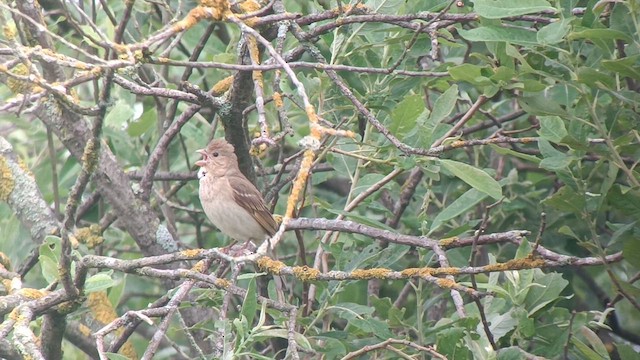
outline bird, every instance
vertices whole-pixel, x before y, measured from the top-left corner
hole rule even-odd
[[[239,169],[234,147],[223,139],[213,139],[205,148],[196,151],[202,155],[202,159],[195,162],[200,168],[198,172],[199,186],[199,196],[202,207],[207,217],[221,232],[238,241],[247,243],[252,242],[259,246],[263,241],[276,233],[278,226],[266,204],[260,192],[255,186]]]

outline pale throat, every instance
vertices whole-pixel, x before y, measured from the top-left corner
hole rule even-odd
[[[197,173],[197,177],[198,179],[202,179],[206,174],[207,173],[205,169],[202,167],[200,167]]]

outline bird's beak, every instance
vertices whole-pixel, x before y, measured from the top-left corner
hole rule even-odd
[[[195,162],[195,165],[200,166],[200,167],[205,166],[207,157],[206,153],[204,149],[198,149],[200,150],[195,151],[203,156],[203,158],[202,159]]]

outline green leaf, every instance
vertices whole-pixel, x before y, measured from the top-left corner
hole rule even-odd
[[[562,155],[562,156],[551,157],[543,159],[539,164],[539,167],[545,169],[552,171],[559,171],[564,170],[570,165],[573,160],[572,157]]]
[[[615,78],[611,76],[611,74],[601,71],[601,69],[597,69],[589,67],[579,67],[576,72],[577,76],[577,80],[581,83],[594,87],[600,87],[605,86],[608,88],[615,88]]]
[[[587,340],[591,348],[598,353],[600,359],[610,359],[608,352],[605,345],[597,334],[586,326],[581,326],[580,331],[581,335]]]
[[[556,149],[545,139],[544,138],[540,138],[538,142],[538,147],[543,157],[548,158],[552,157],[556,157],[567,156],[562,152]]]
[[[497,353],[496,360],[518,360],[525,359],[529,354],[523,350],[516,346],[512,346],[510,347],[500,348]]]
[[[120,302],[124,293],[125,287],[126,289],[127,278],[127,274],[124,274],[124,275],[121,280],[116,283],[111,289],[108,294],[108,298],[113,307],[116,308]]]
[[[628,240],[623,243],[623,255],[626,261],[633,265],[633,266],[640,269],[640,241],[636,238]]]
[[[113,287],[115,283],[111,276],[113,272],[109,271],[110,272],[102,272],[94,275],[88,278],[85,284],[85,292],[89,293],[93,292],[100,291]]]
[[[254,335],[255,339],[260,340],[277,337],[279,338],[288,339],[288,329],[276,328],[274,329],[268,329],[258,332]],[[310,343],[306,337],[298,332],[294,332],[294,337],[296,342],[300,347],[306,351],[312,351],[313,349]]]
[[[537,33],[537,41],[541,44],[545,45],[550,44],[555,44],[563,41],[570,29],[569,26],[571,20],[564,18],[559,21],[553,22],[541,28]]]
[[[418,95],[408,95],[400,102],[396,106],[391,113],[391,124],[389,125],[389,129],[395,136],[399,137],[403,136],[416,126],[416,120],[425,108],[422,96]]]
[[[157,119],[157,112],[155,106],[147,111],[136,121],[132,121],[128,124],[127,131],[130,137],[137,137],[145,133],[149,130],[153,128],[156,123]]]
[[[436,335],[437,340],[436,345],[439,353],[444,355],[451,359],[471,359],[470,352],[463,342],[464,337],[467,336],[467,331],[461,327],[452,327],[452,328],[440,330]]]
[[[471,64],[463,64],[458,66],[450,67],[448,71],[452,78],[457,81],[465,81],[470,83],[474,85],[480,85],[478,86],[494,84],[489,78],[482,75],[481,71],[486,68]]]
[[[444,159],[439,159],[440,163],[450,172],[460,179],[474,188],[498,200],[502,198],[502,190],[500,184],[492,177],[482,170],[474,167],[470,165],[452,160]]]
[[[623,343],[621,344],[617,344],[615,345],[619,355],[620,355],[620,359],[631,360],[640,360],[640,352],[638,352],[631,346]]]
[[[494,70],[494,75],[490,76],[491,80],[504,83],[509,82],[516,76],[516,74],[514,70],[508,67],[504,66],[500,66]]]
[[[580,358],[586,360],[602,360],[602,356],[601,358],[598,353],[593,350],[587,345],[582,341],[574,336],[574,337],[571,338],[571,343],[574,345],[581,355]]]
[[[441,211],[438,214],[431,224],[428,235],[432,233],[440,227],[445,222],[458,216],[459,215],[464,213],[476,205],[488,196],[486,193],[481,192],[474,188],[471,188]]]
[[[563,186],[554,194],[550,197],[544,200],[543,203],[554,208],[564,212],[570,212],[576,214],[580,214],[583,210],[585,206],[586,202],[583,196],[579,196],[571,187],[567,186]]]
[[[520,45],[537,45],[538,42],[536,33],[528,30],[517,28],[510,28],[495,26],[481,26],[469,30],[459,29],[458,31],[461,37],[468,41],[477,42],[505,42]]]
[[[540,12],[545,11],[551,11],[555,13],[556,9],[550,5],[547,1],[543,0],[473,0],[474,6],[474,11],[480,16],[489,19],[496,19]]]
[[[623,76],[627,76],[636,80],[640,80],[640,54],[635,55],[631,56],[620,59],[610,60],[601,60],[602,67],[608,70],[616,72]]]
[[[542,287],[536,286],[530,288],[525,299],[526,308],[531,316],[550,303],[559,299],[562,291],[568,284],[568,281],[563,278],[561,274],[557,273],[552,273],[544,274],[540,272],[536,272],[536,276],[534,278],[535,283],[542,285]]]
[[[519,105],[528,113],[532,115],[557,115],[561,117],[565,117],[569,114],[551,97],[546,95],[546,92],[541,92],[531,95],[518,98]]]
[[[633,230],[638,221],[634,221],[627,224],[623,224],[619,227],[608,224],[610,228],[616,229],[615,230],[611,237],[610,241],[608,245],[609,246],[615,245],[618,241],[636,241],[633,235]]]
[[[248,326],[251,326],[255,317],[258,305],[257,300],[256,282],[255,278],[250,280],[245,296],[242,307],[241,314],[246,318]]]
[[[403,245],[399,244],[389,243],[387,247],[383,249],[378,250],[379,254],[379,258],[374,265],[376,267],[383,267],[388,268],[393,266],[398,263],[401,259],[405,257],[407,253],[411,250],[411,246]]]
[[[319,335],[314,336],[315,341],[321,341],[325,346],[321,349],[324,356],[328,359],[337,359],[341,358],[346,355],[347,351],[346,347],[343,341],[349,336],[345,332],[337,331],[332,332],[326,332]]]
[[[563,121],[560,117],[556,116],[539,116],[540,125],[540,129],[538,133],[541,137],[549,141],[556,143],[560,143],[564,138],[568,134]]]
[[[39,248],[39,262],[41,266],[42,275],[49,284],[58,280],[58,265],[61,253],[61,243],[62,241],[60,237],[50,235],[46,236],[42,244]]]
[[[129,357],[116,353],[110,353],[108,352],[104,354],[106,354],[108,359],[111,360],[129,360]]]
[[[611,29],[584,29],[586,30],[572,32],[568,35],[568,39],[570,40],[587,39],[592,41],[597,39],[600,40],[615,40],[619,39],[628,42],[634,41],[630,35],[620,31]]]
[[[503,155],[507,155],[519,158],[523,160],[532,162],[533,163],[538,164],[542,161],[537,157],[532,155],[521,153],[505,147],[500,146],[496,144],[490,144],[490,147],[497,153]]]
[[[341,210],[328,208],[324,210],[334,214],[342,215],[366,225],[373,227],[391,231],[394,231],[394,229],[383,223],[373,218],[358,214],[354,212],[348,212]]]
[[[435,101],[432,112],[427,121],[433,128],[452,112],[455,107],[458,97],[458,86],[454,84],[448,89]]]
[[[122,130],[126,123],[131,120],[134,114],[134,110],[132,105],[127,102],[123,100],[118,100],[115,104],[112,109],[110,109],[106,116],[104,121],[105,125],[109,126],[117,130]]]
[[[544,158],[539,164],[539,167],[552,171],[565,171],[575,158],[555,149],[546,139],[540,138],[538,142],[538,146]],[[549,132],[548,136],[558,136]]]

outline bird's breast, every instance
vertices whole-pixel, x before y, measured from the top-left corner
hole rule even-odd
[[[267,234],[259,223],[255,220],[251,214],[236,202],[233,196],[233,190],[226,179],[204,178],[200,182],[199,194],[203,209],[211,222],[220,230],[227,235],[239,241],[246,241],[250,240],[263,241]]]

